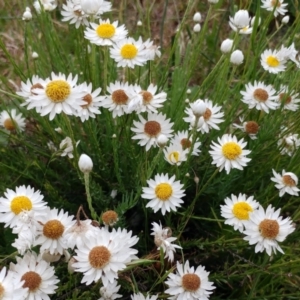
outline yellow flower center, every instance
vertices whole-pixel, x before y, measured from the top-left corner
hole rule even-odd
[[[121,49],[121,56],[125,59],[131,59],[135,58],[138,52],[138,50],[136,46],[131,44],[125,44]]]
[[[232,212],[236,218],[237,218],[240,220],[249,220],[249,213],[253,211],[253,208],[246,202],[239,202],[233,205]]]
[[[114,26],[111,24],[101,24],[97,27],[96,31],[99,37],[104,39],[108,39],[114,36],[116,31]]]
[[[10,131],[12,131],[16,129],[15,123],[13,119],[9,118],[7,118],[6,120],[5,118],[4,125],[3,123],[4,128]]]
[[[46,87],[46,91],[45,91],[47,96],[52,102],[57,103],[63,102],[67,99],[71,92],[71,88],[68,82],[67,82],[63,80],[54,80],[49,83],[48,83]]]
[[[222,150],[223,154],[226,158],[230,160],[234,160],[238,158],[242,152],[242,148],[237,143],[233,142],[228,142],[222,146]]]
[[[271,67],[277,67],[280,63],[280,62],[276,56],[273,56],[271,55],[267,57],[266,63]]]
[[[264,102],[268,100],[269,96],[268,92],[266,90],[259,88],[254,91],[253,95],[256,101],[260,102]]]
[[[284,175],[282,178],[283,183],[287,186],[292,187],[296,186],[296,183],[295,182],[290,175]]]
[[[245,129],[246,133],[251,134],[255,134],[257,133],[259,129],[259,125],[254,121],[248,121],[246,124]]]
[[[3,299],[5,291],[5,289],[1,283],[0,284],[0,299]]]
[[[184,274],[182,277],[182,286],[184,290],[191,292],[195,292],[199,289],[201,284],[201,280],[198,275],[194,274]]]
[[[115,211],[111,210],[110,210],[103,213],[102,218],[103,223],[107,225],[111,225],[115,224],[118,220],[118,215]]]
[[[155,193],[157,198],[163,201],[167,201],[171,196],[173,192],[172,186],[168,183],[161,183],[157,185],[155,189]]]
[[[111,94],[112,100],[116,105],[126,105],[129,99],[129,98],[125,92],[124,90],[120,89],[118,90],[116,90]]]
[[[279,96],[280,101],[284,104],[288,104],[291,103],[292,99],[293,98],[289,95],[285,93],[281,93]]]
[[[24,210],[29,211],[32,209],[32,203],[30,199],[28,197],[24,196],[17,196],[15,197],[14,197],[10,204],[11,211],[15,214],[17,215]]]
[[[62,235],[64,231],[64,227],[62,223],[58,220],[50,220],[44,224],[43,231],[43,233],[47,238],[52,239],[59,239]]]
[[[89,260],[90,264],[93,268],[100,269],[106,266],[109,262],[111,255],[110,251],[104,246],[96,246],[90,251],[89,256]]]
[[[276,220],[264,219],[259,225],[259,230],[261,235],[265,238],[271,239],[275,239],[277,236],[279,232],[279,225],[277,221]]]
[[[144,133],[150,137],[155,137],[159,135],[161,131],[161,124],[156,121],[149,121],[145,123],[144,128]]]
[[[141,91],[140,92],[141,96],[142,94],[143,100],[143,104],[146,105],[150,103],[153,98],[153,96],[150,92],[143,90]]]
[[[204,120],[207,120],[205,121],[209,120],[212,114],[212,111],[208,108],[206,108],[206,110],[203,115]]]
[[[30,293],[31,292],[33,293],[38,290],[42,282],[42,280],[41,276],[37,273],[33,271],[28,271],[21,277],[21,281],[25,281],[23,285],[23,288],[28,288]]]
[[[174,163],[175,162],[176,164],[179,160],[180,154],[178,151],[174,151],[170,153],[168,157],[170,161]]]
[[[186,138],[182,138],[184,139],[181,139],[180,143],[183,149],[183,150],[187,149],[191,147],[192,143],[189,139]]]
[[[86,102],[88,104],[81,105],[82,108],[85,109],[89,107],[89,106],[92,102],[92,100],[93,100],[91,95],[90,94],[86,94],[83,98],[82,100]]]

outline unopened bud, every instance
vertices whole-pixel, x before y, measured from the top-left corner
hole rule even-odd
[[[81,154],[81,155],[78,162],[79,169],[84,173],[90,173],[92,171],[93,165],[92,159],[87,155],[85,154]]]

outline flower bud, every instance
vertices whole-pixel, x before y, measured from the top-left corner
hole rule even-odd
[[[143,25],[141,20],[138,20],[137,22],[137,26],[139,26],[139,27]]]
[[[79,169],[84,173],[88,173],[92,171],[93,165],[93,163],[91,159],[88,155],[84,154],[81,154],[81,155],[78,162]]]
[[[290,17],[287,15],[283,17],[281,21],[283,23],[281,24],[285,24],[289,23]]]
[[[244,60],[244,56],[242,52],[243,51],[238,50],[234,50],[236,51],[233,51],[230,57],[230,62],[236,65],[238,65],[242,64],[243,60]]]
[[[201,16],[200,12],[196,12],[193,17],[193,21],[196,22],[200,22],[201,20]]]
[[[197,117],[198,117],[202,116],[205,112],[207,107],[205,103],[200,99],[196,100],[193,104],[192,102],[191,105],[190,104],[193,114]]]
[[[219,0],[208,0],[209,3],[214,4],[218,3]]]
[[[200,32],[201,28],[200,24],[198,23],[194,25],[193,30],[193,31],[197,33]]]
[[[222,43],[220,48],[222,52],[222,53],[226,54],[224,53],[229,53],[231,50],[233,46],[233,40],[231,39],[225,39]]]
[[[23,12],[22,20],[25,21],[29,21],[33,18],[32,17],[31,11],[29,7],[26,7],[26,9],[24,13]]]
[[[168,139],[164,134],[160,134],[157,139],[157,141],[156,141],[158,146],[162,148],[168,143]]]
[[[37,59],[39,56],[37,52],[33,52],[32,54],[32,58],[35,59]]]

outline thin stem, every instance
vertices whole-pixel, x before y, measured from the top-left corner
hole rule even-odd
[[[92,203],[92,199],[90,194],[89,181],[89,173],[85,173],[84,175],[85,187],[87,198],[88,206],[91,213],[92,218],[95,220],[99,219],[98,218],[97,214],[94,209]]]

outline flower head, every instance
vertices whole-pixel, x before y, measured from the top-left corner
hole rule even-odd
[[[251,19],[247,10],[240,10],[236,12],[233,18],[231,17],[229,17],[230,21],[229,20],[229,24],[232,29],[233,30],[240,33],[241,34],[251,34],[252,32],[252,27],[250,27]]]
[[[75,258],[77,262],[73,264],[77,272],[80,272],[84,274],[82,281],[82,283],[90,284],[94,281],[96,282],[101,279],[105,288],[109,283],[113,283],[118,277],[118,271],[123,270],[130,261],[136,258],[137,250],[130,248],[137,243],[138,239],[136,236],[131,236],[131,232],[128,232],[124,229],[123,231],[118,228],[117,232],[114,228],[111,233],[104,227],[99,230],[99,234],[91,236],[91,238],[86,241],[83,246],[77,249]]]
[[[162,175],[157,174],[154,179],[147,180],[149,187],[143,187],[143,192],[141,196],[142,198],[150,200],[145,207],[150,207],[156,212],[161,209],[162,214],[165,215],[166,211],[170,212],[171,210],[176,211],[178,206],[179,208],[183,202],[182,197],[185,197],[184,190],[182,190],[183,186],[179,181],[175,181],[175,175],[169,178],[168,174],[160,174]]]
[[[282,85],[281,84],[277,101],[280,103],[283,108],[284,109],[294,111],[298,110],[300,101],[299,94],[294,91],[290,91],[288,86]]]
[[[219,171],[221,171],[225,168],[227,174],[229,174],[230,170],[234,168],[241,170],[244,168],[251,159],[246,157],[251,151],[243,149],[247,143],[242,140],[238,141],[236,137],[229,134],[224,134],[221,139],[219,137],[218,140],[219,144],[212,142],[211,149],[209,152],[213,159],[212,165],[213,164],[220,168]]]
[[[233,127],[241,129],[243,132],[247,133],[250,138],[254,140],[255,139],[257,139],[257,134],[259,130],[259,126],[257,122],[253,121],[245,121],[245,123],[241,117],[238,119],[240,119],[241,125],[237,124],[233,124]]]
[[[187,156],[189,152],[189,150],[187,149],[182,149],[182,146],[179,144],[171,144],[162,151],[164,151],[165,159],[168,162],[173,165],[177,165],[177,166],[181,165],[182,162],[187,160]]]
[[[232,194],[230,199],[228,197],[224,200],[227,205],[221,205],[221,215],[226,219],[225,223],[233,226],[235,230],[243,231],[246,225],[249,220],[251,214],[254,210],[258,208],[259,204],[257,201],[255,201],[253,196],[248,197],[244,194],[239,193],[238,197]]]
[[[287,57],[287,51],[283,50],[280,51],[267,49],[261,55],[261,64],[264,69],[269,72],[275,74],[285,71],[286,67]]]
[[[211,290],[215,289],[212,282],[208,281],[209,272],[205,271],[205,267],[201,266],[201,265],[196,268],[190,266],[188,259],[184,265],[177,262],[177,270],[176,274],[169,274],[166,283],[169,287],[165,292],[173,296],[168,299],[186,299],[195,300],[200,299],[207,300],[212,292]]]
[[[242,102],[246,103],[249,107],[250,109],[255,108],[258,110],[262,110],[269,114],[269,109],[273,110],[277,109],[279,105],[277,101],[276,101],[278,96],[277,95],[276,90],[270,85],[266,85],[262,82],[258,82],[254,81],[254,84],[249,83],[245,85],[246,91],[241,91],[242,96],[243,94]]]
[[[287,133],[286,134],[287,128],[283,127],[282,130],[283,135],[279,138],[277,143],[280,149],[280,153],[283,155],[286,154],[290,156],[293,156],[296,152],[300,145],[300,139],[298,135],[299,134],[289,133],[291,132]]]
[[[235,65],[239,65],[243,63],[244,57],[243,53],[242,51],[237,49],[238,50],[234,50],[231,54],[230,58],[230,62]]]
[[[193,135],[189,135],[188,131],[178,131],[174,136],[172,140],[171,139],[171,144],[175,146],[175,145],[179,147],[182,151],[186,150],[190,151],[191,146],[192,148]],[[196,139],[193,146],[192,155],[199,156],[200,151],[199,148],[201,145],[201,143],[197,137]]]
[[[262,4],[263,4],[261,7],[269,11],[273,12],[275,17],[279,16],[278,15],[278,14],[285,15],[288,11],[285,7],[289,4],[283,2],[285,1],[282,0],[262,0]]]
[[[97,299],[100,300],[112,300],[123,297],[122,296],[122,295],[116,293],[119,291],[119,290],[121,286],[116,284],[118,284],[118,282],[117,281],[113,281],[113,283],[110,283],[106,286],[101,287],[99,293],[100,291],[101,298]]]
[[[107,12],[111,11],[112,5],[109,1],[101,0],[80,0],[81,7],[83,12],[86,14],[93,16],[95,18],[97,18],[104,13]]]
[[[243,239],[249,241],[250,245],[256,244],[255,253],[260,252],[266,251],[269,256],[273,251],[276,255],[276,250],[282,253],[284,253],[278,243],[284,241],[287,236],[296,229],[292,226],[292,222],[289,218],[283,219],[280,215],[280,209],[276,210],[270,204],[266,211],[260,206],[258,210],[254,211],[250,216],[250,220],[244,233],[247,236]]]
[[[90,42],[99,46],[111,46],[115,43],[122,40],[127,36],[128,32],[125,27],[125,25],[118,26],[118,21],[115,21],[111,24],[108,18],[106,21],[104,20],[99,19],[99,24],[94,23],[90,23],[91,28],[86,28],[85,32],[84,33],[86,39],[90,40]]]
[[[166,119],[166,116],[161,113],[157,114],[153,113],[148,113],[147,119],[144,119],[142,115],[139,115],[139,122],[134,120],[133,124],[135,127],[130,128],[136,134],[131,138],[139,140],[138,144],[141,146],[146,146],[146,151],[148,151],[152,146],[155,147],[157,146],[157,139],[162,133],[168,138],[172,137],[173,130],[171,129],[173,124],[170,119]]]
[[[298,182],[298,178],[294,173],[290,172],[285,172],[285,170],[282,170],[282,175],[280,175],[280,173],[275,172],[273,168],[272,170],[274,177],[271,178],[272,181],[276,183],[275,186],[279,191],[279,196],[282,197],[285,193],[296,196],[300,195],[298,193],[300,190],[297,186]]]
[[[131,295],[131,300],[157,300],[158,296],[154,295],[152,296],[148,295],[145,297],[142,293],[139,293]]]
[[[0,115],[0,126],[7,130],[11,132],[17,130],[23,131],[25,128],[25,118],[23,118],[21,113],[19,114],[17,114],[16,109],[12,109],[10,112],[6,111],[2,111]]]
[[[68,22],[71,24],[75,24],[75,28],[77,29],[82,25],[89,26],[89,24],[88,19],[89,15],[85,13],[82,9],[80,0],[68,0],[65,2],[67,3],[62,5],[62,8],[61,13],[63,17],[62,20],[64,22]]]

